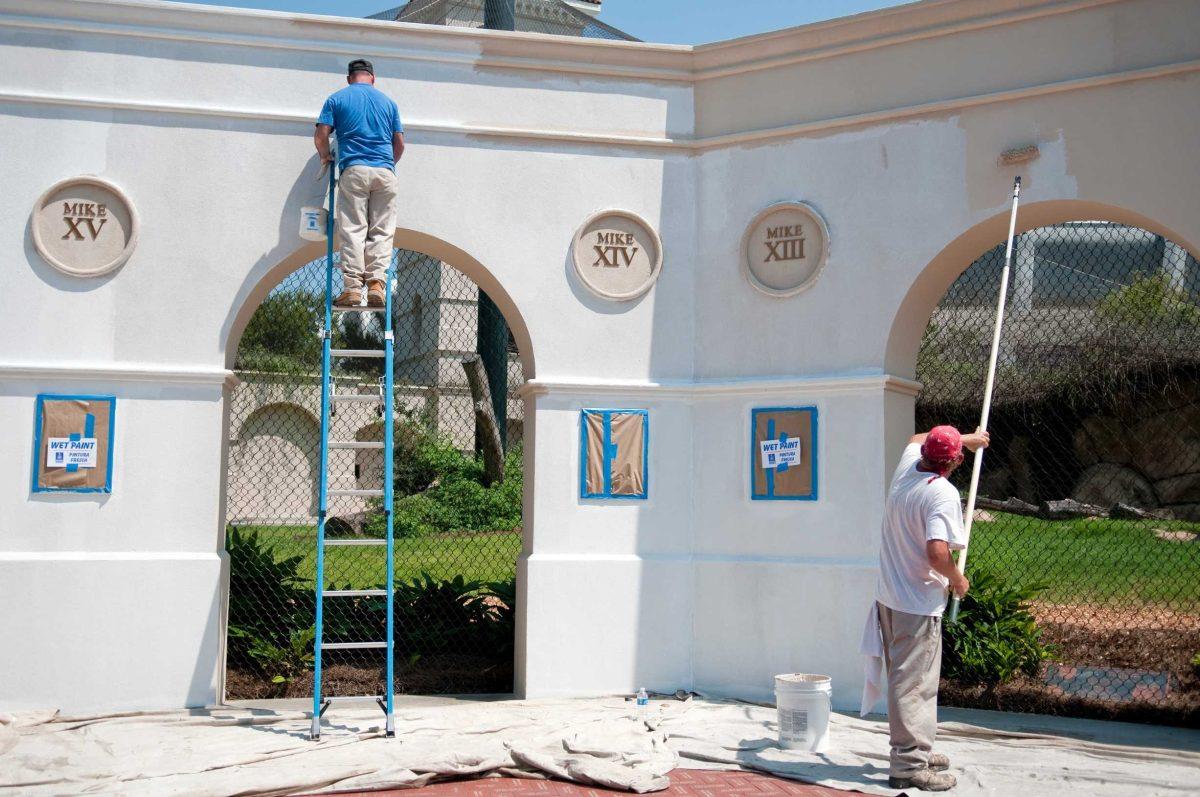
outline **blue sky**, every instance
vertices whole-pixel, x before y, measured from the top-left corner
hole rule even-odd
[[[669,43],[694,44],[715,41],[855,14],[901,4],[896,0],[729,0],[604,0],[601,19],[646,41]],[[226,0],[208,4],[362,17],[401,4],[404,0]]]

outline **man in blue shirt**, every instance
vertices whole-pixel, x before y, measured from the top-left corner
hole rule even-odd
[[[337,133],[340,176],[337,206],[337,221],[344,289],[334,302],[340,306],[352,306],[361,304],[365,284],[368,306],[384,306],[386,272],[391,260],[398,189],[395,167],[404,150],[403,128],[396,103],[376,88],[373,64],[358,58],[348,64],[347,87],[333,94],[326,100],[316,123],[314,142],[323,164],[331,164],[330,134]]]

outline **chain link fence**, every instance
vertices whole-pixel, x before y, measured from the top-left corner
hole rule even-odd
[[[444,263],[413,251],[395,252],[394,332],[395,340],[395,588],[396,691],[402,693],[511,692],[516,560],[521,547],[523,405],[515,393],[524,381],[516,349],[496,308],[467,276]],[[231,565],[226,691],[228,699],[311,695],[320,435],[320,326],[324,317],[324,259],[303,266],[272,291],[252,317],[240,344],[230,400],[226,494],[227,544]],[[334,404],[331,441],[382,441],[382,360],[334,359],[336,393],[361,395],[363,400]],[[487,480],[477,452],[475,410],[462,362],[482,351],[489,372],[508,375],[490,382],[495,406],[505,408],[506,457],[503,480]],[[330,695],[378,694],[383,680],[383,650],[324,651],[323,693]],[[325,601],[326,642],[374,641],[385,638],[384,598],[331,598]],[[385,586],[385,550],[378,545],[328,547],[325,559],[326,589],[367,589]],[[330,498],[326,536],[353,540],[386,535],[380,499],[338,495]],[[384,453],[376,448],[329,450],[329,489],[376,489],[382,486]],[[333,348],[383,348],[380,317],[352,313],[335,316]],[[480,332],[505,335],[509,345],[491,346]]]
[[[1195,260],[1173,242],[1135,227],[1088,221],[1036,229],[1017,238],[990,427],[993,442],[986,454],[967,573],[980,592],[975,605],[979,617],[1018,599],[1028,608],[1028,626],[981,625],[981,638],[960,643],[944,672],[943,699],[951,704],[1200,725],[1200,400],[1200,271]],[[977,426],[1004,253],[1000,245],[972,264],[953,284],[930,320],[918,358],[917,377],[924,387],[916,405],[918,429],[946,422],[968,430]],[[993,641],[1004,633],[1034,641],[1002,674],[971,667],[972,645],[999,661],[1014,651]],[[953,475],[965,496],[969,466]]]

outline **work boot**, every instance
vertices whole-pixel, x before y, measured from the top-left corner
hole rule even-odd
[[[340,307],[355,307],[360,305],[362,294],[361,286],[346,286],[342,292],[334,300],[334,305]]]
[[[384,307],[386,299],[385,285],[383,281],[377,280],[371,280],[367,282],[368,290],[368,307]]]
[[[905,776],[889,776],[888,787],[892,789],[915,789],[923,791],[946,791],[955,787],[956,781],[955,776],[942,772],[935,772],[927,767]]]
[[[937,772],[948,770],[950,762],[947,755],[939,753],[930,753],[928,757],[927,764],[928,769]]]

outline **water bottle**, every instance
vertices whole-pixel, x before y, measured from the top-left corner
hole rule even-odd
[[[637,715],[639,719],[644,719],[648,704],[648,694],[645,688],[643,687],[638,690],[636,697]]]

